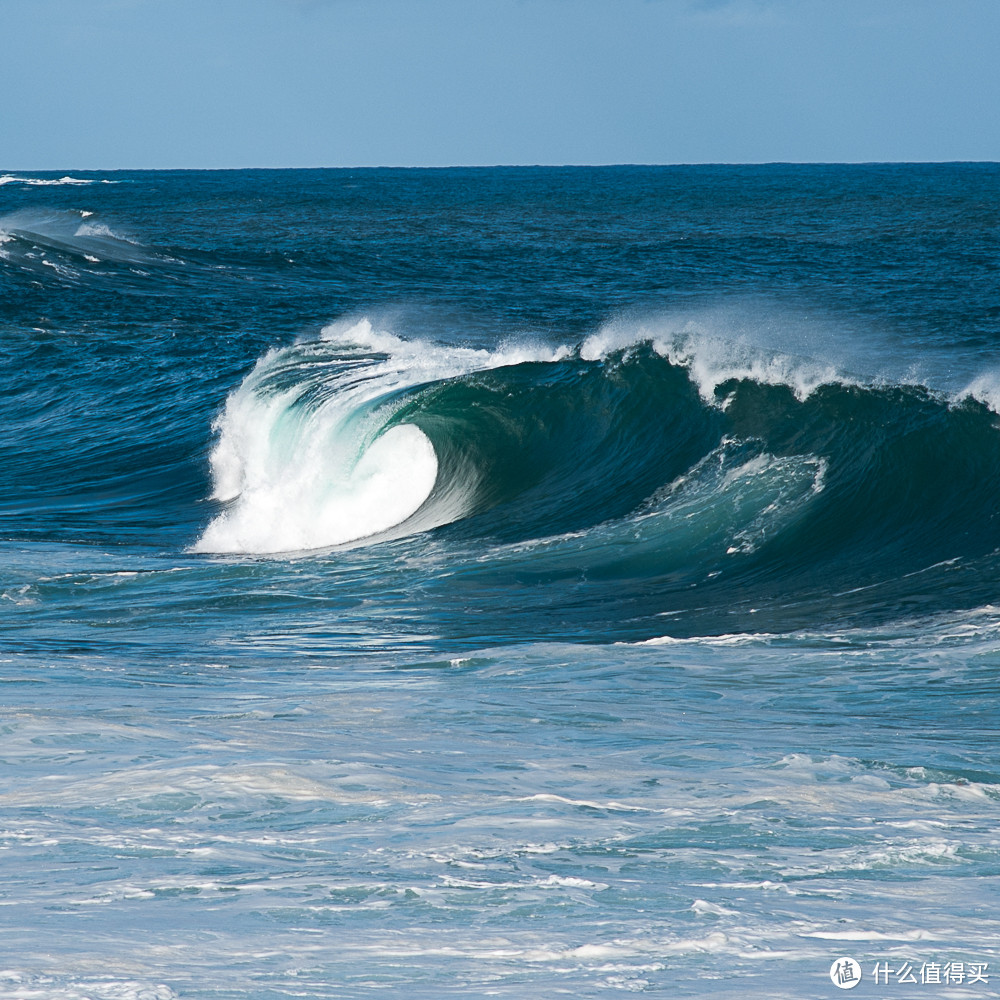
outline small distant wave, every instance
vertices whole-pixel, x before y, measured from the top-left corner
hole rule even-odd
[[[0,186],[10,184],[19,184],[27,186],[84,186],[97,183],[115,183],[114,181],[79,178],[66,175],[60,178],[49,178],[25,177],[9,174],[0,175]]]
[[[86,211],[23,209],[0,217],[0,259],[36,280],[44,281],[55,275],[63,284],[80,285],[96,278],[114,280],[149,272],[150,268],[169,269],[178,263],[176,259],[154,251],[126,232],[94,218],[94,212]]]
[[[96,223],[84,222],[75,228],[74,236],[76,237],[104,239],[128,243],[134,246],[142,246],[139,241],[123,233],[116,231],[105,223]],[[86,218],[93,213],[81,212],[81,217]]]
[[[139,245],[136,240],[114,229],[106,223],[89,221],[95,213],[88,211],[67,211],[26,209],[0,217],[0,232],[8,238],[15,236],[25,239],[34,238],[59,241],[71,249],[75,240],[99,239]]]

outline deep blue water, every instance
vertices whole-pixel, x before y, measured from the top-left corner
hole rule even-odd
[[[0,995],[14,997],[597,997],[632,992],[701,997],[838,996],[829,968],[846,955],[862,964],[857,997],[1000,996],[1000,517],[1000,165],[922,165],[60,173],[0,174],[0,727]]]

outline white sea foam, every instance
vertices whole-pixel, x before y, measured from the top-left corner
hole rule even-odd
[[[421,531],[464,515],[469,496],[458,486],[417,517],[437,483],[438,459],[430,440],[413,424],[388,425],[398,405],[393,395],[410,386],[530,360],[555,360],[560,354],[549,349],[515,345],[495,351],[445,347],[424,341],[406,341],[361,319],[327,326],[318,342],[305,342],[267,353],[230,398],[215,425],[219,437],[211,456],[215,499],[233,504],[209,523],[194,551],[225,553],[275,553],[319,549],[376,537]]]
[[[685,367],[705,402],[716,403],[716,388],[731,379],[749,379],[765,384],[788,386],[800,400],[806,398],[821,385],[833,382],[850,383],[858,381],[840,365],[802,352],[815,350],[815,343],[808,343],[800,326],[784,316],[766,323],[732,309],[716,309],[687,314],[666,315],[638,322],[622,320],[610,323],[584,341],[579,352],[585,360],[596,360],[645,342],[673,364]]]
[[[556,804],[563,804],[602,811],[623,812],[644,811],[645,807],[626,804],[617,801],[603,802],[573,799],[552,793],[540,793],[519,799],[517,801],[530,802],[544,802]]]
[[[8,184],[22,184],[28,186],[80,186],[94,184],[96,180],[77,178],[68,175],[58,179],[29,177],[24,177],[10,174],[0,175],[0,186]]]
[[[0,971],[0,995],[9,1000],[172,1000],[176,995],[167,985],[131,980],[96,978],[63,980],[50,976],[33,976],[11,969]]]
[[[695,899],[690,908],[693,912],[700,916],[725,916],[736,915],[737,911],[716,904],[702,899]]]
[[[50,804],[65,806],[90,802],[141,803],[145,809],[171,811],[193,808],[199,804],[276,798],[288,802],[327,802],[345,805],[362,804],[371,807],[381,807],[396,799],[411,801],[424,800],[426,796],[412,792],[404,784],[374,774],[369,780],[379,786],[371,790],[354,787],[366,777],[356,769],[350,770],[344,781],[322,782],[280,765],[256,764],[252,766],[223,767],[216,765],[152,769],[141,767],[124,769],[110,774],[74,780],[64,775],[53,776],[52,783],[43,786],[39,784],[0,793],[0,803],[6,808]],[[67,750],[66,754],[83,751]]]
[[[890,934],[869,930],[851,930],[843,931],[804,932],[802,936],[834,941],[875,942],[898,941],[930,941],[939,940],[939,936],[931,932],[920,930],[902,931]]]
[[[993,412],[1000,414],[1000,370],[992,370],[981,374],[968,383],[963,389],[953,395],[954,401],[959,402],[970,397],[984,404]]]
[[[970,654],[995,655],[1000,649],[1000,607],[990,604],[958,613],[951,611],[921,618],[898,620],[887,626],[866,628],[847,628],[820,632],[805,630],[783,633],[753,632],[681,637],[665,635],[630,643],[620,643],[616,645],[697,647],[728,646],[757,646],[764,648],[780,643],[794,642],[800,649],[813,646],[818,650],[827,650],[831,656],[867,656],[872,647],[903,657],[917,649],[969,647]]]

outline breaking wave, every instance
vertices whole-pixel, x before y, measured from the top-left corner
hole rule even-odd
[[[515,349],[493,352],[404,341],[363,321],[327,327],[319,340],[268,352],[229,400],[216,423],[219,438],[211,456],[215,499],[232,505],[212,521],[197,544],[198,551],[269,553],[324,548],[365,539],[380,539],[423,531],[466,516],[474,504],[476,470],[467,469],[465,478],[450,468],[447,442],[434,443],[419,421],[405,419],[418,386],[442,385],[473,372],[539,360],[555,361],[552,352]],[[439,476],[442,453],[449,475]]]
[[[865,382],[832,366],[774,351],[728,352],[690,328],[653,337],[637,326],[630,341],[618,327],[602,330],[576,347],[517,345],[489,351],[404,339],[362,320],[329,326],[320,337],[269,352],[230,397],[218,419],[211,466],[218,511],[194,546],[198,552],[262,554],[299,553],[363,546],[437,529],[448,549],[447,570],[473,595],[507,579],[541,586],[576,580],[586,593],[614,580],[616,600],[631,592],[646,614],[688,616],[698,600],[725,614],[776,602],[791,612],[790,627],[809,623],[809,607],[853,619],[873,608],[913,614],[991,601],[1000,536],[995,497],[1000,474],[1000,431],[996,414],[970,394],[956,396],[897,382]]]

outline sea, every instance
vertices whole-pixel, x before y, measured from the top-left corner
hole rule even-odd
[[[1000,164],[921,164],[178,171],[0,171],[0,988],[4,1000],[207,1000],[670,997],[977,1000],[1000,992]]]

